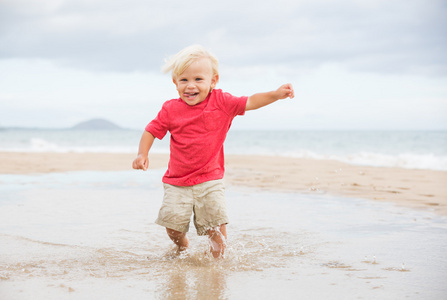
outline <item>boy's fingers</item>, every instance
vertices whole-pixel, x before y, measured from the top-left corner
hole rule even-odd
[[[284,84],[283,87],[286,91],[287,89],[287,97],[292,98],[294,98],[294,92],[293,87],[291,83],[286,83],[288,84]]]
[[[294,98],[294,90],[292,84],[288,84],[289,92],[289,96],[290,98]]]
[[[140,169],[147,170],[148,166],[148,161],[142,160],[144,161],[138,160],[134,160],[132,164],[132,167],[135,169]]]

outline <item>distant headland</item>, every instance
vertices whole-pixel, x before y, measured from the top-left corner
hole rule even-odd
[[[96,118],[98,119],[93,119],[82,122],[81,122],[70,128],[70,129],[77,130],[122,130],[123,128],[107,120]]]

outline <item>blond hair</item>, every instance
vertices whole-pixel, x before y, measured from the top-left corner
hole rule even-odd
[[[212,69],[213,76],[218,74],[218,61],[216,57],[211,53],[203,47],[199,45],[193,45],[185,48],[170,58],[166,60],[166,64],[162,67],[162,71],[165,73],[172,71],[172,78],[176,78],[184,72],[192,63],[198,59],[203,58],[207,58],[210,60]]]

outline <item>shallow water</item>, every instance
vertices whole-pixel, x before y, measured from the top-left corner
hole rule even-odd
[[[398,207],[391,204],[317,194],[276,193],[233,187],[227,187],[227,198],[230,220],[228,227],[228,248],[224,259],[215,261],[208,252],[208,238],[196,236],[194,228],[189,235],[192,247],[187,252],[178,256],[163,228],[154,224],[162,198],[161,171],[131,172],[76,172],[40,175],[0,175],[0,299],[220,299],[270,299],[274,298],[295,299],[299,298],[326,299],[446,299],[447,263],[445,257],[447,242],[447,218],[424,212]]]

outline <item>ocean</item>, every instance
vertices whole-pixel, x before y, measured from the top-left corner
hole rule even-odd
[[[230,130],[225,145],[225,154],[269,155],[317,159],[327,159],[341,161],[349,164],[385,167],[396,167],[414,169],[447,170],[447,131],[296,131],[290,130],[276,131]],[[98,130],[92,131],[78,130],[2,129],[0,133],[0,151],[13,152],[78,152],[136,153],[142,131],[134,130]],[[169,135],[162,140],[155,141],[152,151],[158,153],[169,153]]]

